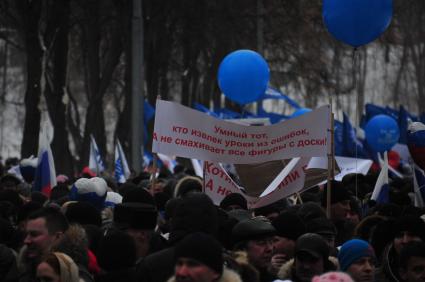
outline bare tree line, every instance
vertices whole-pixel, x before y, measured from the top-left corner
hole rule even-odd
[[[391,26],[372,46],[358,48],[353,62],[353,49],[337,41],[327,32],[322,20],[321,1],[303,0],[225,0],[206,1],[192,0],[143,0],[144,21],[145,81],[147,99],[153,104],[158,95],[190,106],[194,101],[207,105],[221,106],[221,95],[216,82],[218,66],[225,55],[237,49],[261,50],[271,69],[271,85],[298,99],[305,107],[315,107],[319,100],[332,95],[338,110],[352,112],[352,107],[346,102],[348,97],[359,97],[358,117],[368,99],[372,65],[376,61],[383,62],[382,71],[385,101],[392,107],[408,103],[415,106],[416,113],[425,111],[425,3],[421,0],[394,0],[394,14]],[[127,153],[130,139],[131,33],[132,0],[0,0],[0,59],[3,63],[0,78],[0,108],[9,107],[7,92],[15,79],[9,71],[18,69],[26,84],[13,101],[23,103],[18,106],[26,110],[22,125],[23,135],[21,149],[22,158],[36,154],[41,117],[40,101],[44,101],[55,131],[52,148],[58,172],[70,174],[88,162],[89,136],[93,134],[102,152],[107,152],[107,128],[113,127],[113,136],[120,139]],[[239,107],[226,100],[226,106],[237,110]],[[117,117],[111,126],[111,116]]]

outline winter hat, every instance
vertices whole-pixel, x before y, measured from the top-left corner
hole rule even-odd
[[[70,200],[75,201],[79,201],[88,202],[93,205],[99,210],[104,207],[104,203],[106,196],[107,190],[107,186],[106,181],[98,177],[94,177],[89,179],[85,178],[81,178],[76,181],[72,187],[69,196]]]
[[[131,188],[122,193],[123,198],[122,199],[122,203],[132,202],[143,203],[154,205],[155,205],[155,201],[151,194],[145,189],[140,187],[135,186]]]
[[[203,183],[202,182],[200,178],[191,176],[186,176],[179,180],[176,185],[174,192],[174,196],[177,197],[182,197],[186,196],[187,193],[194,191],[202,192]]]
[[[272,224],[276,230],[276,235],[278,236],[287,238],[291,240],[296,241],[298,237],[305,233],[305,226],[302,220],[299,216],[292,212],[282,212],[277,218],[272,221]]]
[[[82,177],[87,178],[89,178],[96,177],[96,173],[91,170],[87,165],[86,167],[84,167],[81,173]]]
[[[220,204],[220,208],[227,210],[229,206],[239,206],[240,210],[241,209],[247,210],[247,201],[244,196],[238,193],[231,193],[227,195],[226,195],[224,199],[222,200]]]
[[[124,203],[115,205],[113,218],[114,226],[119,229],[126,229],[130,228],[135,229],[154,229],[156,225],[158,212],[157,211],[156,206],[150,204],[142,203]]]
[[[85,202],[73,202],[68,205],[64,214],[70,223],[77,223],[81,225],[92,224],[100,227],[102,223],[101,215],[99,211],[95,207],[89,203]]]
[[[57,183],[67,183],[69,180],[68,176],[67,176],[63,174],[60,174],[56,177]]]
[[[327,261],[329,256],[330,250],[329,246],[325,240],[319,235],[314,233],[306,233],[298,238],[296,242],[295,251],[295,255],[298,256],[305,253],[315,258],[322,258]]]
[[[395,236],[397,236],[401,233],[407,231],[419,237],[425,242],[425,222],[420,218],[415,216],[409,215],[405,215],[407,216],[402,216],[396,219],[395,223],[393,229],[394,227]]]
[[[306,222],[306,231],[309,233],[315,233],[321,235],[325,237],[330,236],[336,236],[337,231],[335,226],[332,222],[332,221],[327,218],[317,218]]]
[[[343,272],[328,272],[319,276],[315,276],[312,278],[312,282],[354,282],[354,280],[347,274]]]
[[[340,182],[332,180],[331,197],[331,204],[334,204],[342,201],[349,200],[351,199],[351,195],[348,189],[346,189],[342,182]],[[326,184],[324,191],[323,189],[322,200],[322,206],[326,206],[327,192],[328,185]]]
[[[133,267],[136,260],[137,259],[135,243],[131,236],[125,232],[117,230],[112,230],[114,231],[109,232],[105,237],[101,239],[97,255],[97,259],[100,267],[105,270],[109,271],[129,268]]]
[[[31,183],[34,181],[36,169],[37,167],[38,158],[34,158],[32,155],[30,158],[23,159],[20,161],[19,168],[21,174],[23,178],[27,183]]]
[[[248,240],[253,240],[266,237],[268,236],[272,236],[276,234],[276,230],[268,219],[264,217],[260,216],[261,217],[256,217],[242,221],[238,223],[233,227],[232,232],[232,236],[235,242],[240,242]]]
[[[201,232],[216,235],[218,231],[218,219],[217,210],[212,201],[207,195],[200,193],[196,193],[187,195],[179,201],[177,201],[172,215],[170,239],[179,239],[174,236],[178,237],[184,234],[196,232]]]
[[[221,274],[223,270],[223,258],[222,247],[218,241],[213,237],[207,234],[199,232],[191,234],[187,236],[176,245],[175,250],[175,259],[182,258],[189,258],[198,261],[207,266],[216,272],[216,273]]]
[[[107,192],[107,195],[105,201],[105,207],[113,207],[117,204],[123,203],[122,202],[123,197],[119,194],[115,192]]]
[[[366,257],[370,257],[375,258],[375,254],[373,249],[371,245],[366,242],[366,241],[358,239],[353,239],[348,241],[343,244],[338,255],[338,260],[342,271],[346,271],[350,266],[352,264],[361,258]]]

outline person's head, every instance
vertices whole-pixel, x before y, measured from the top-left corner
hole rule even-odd
[[[138,257],[144,257],[149,251],[149,244],[151,237],[156,225],[158,213],[156,208],[154,205],[142,203],[136,203],[126,202],[128,203],[117,204],[114,209],[113,226],[122,231],[124,231],[134,239]]]
[[[335,239],[337,231],[335,226],[331,220],[327,218],[321,217],[320,218],[316,218],[306,222],[306,231],[309,233],[314,233],[319,235],[323,237],[332,249],[333,248],[335,247]]]
[[[177,182],[177,183],[174,190],[174,196],[177,197],[184,197],[189,194],[198,192],[202,192],[203,183],[202,182],[200,178],[191,176],[185,176]]]
[[[319,276],[314,276],[312,280],[310,281],[315,282],[337,282],[335,281],[342,282],[353,282],[357,280],[355,280],[347,274],[343,272],[332,271],[323,274]]]
[[[42,282],[74,282],[79,281],[78,267],[70,257],[63,253],[58,252],[54,252],[46,255],[38,266],[36,271],[36,275],[38,279]]]
[[[350,203],[351,196],[348,190],[344,186],[341,182],[332,181],[331,193],[331,220],[335,222],[341,221],[346,219],[348,214],[351,210]],[[327,190],[328,186],[326,186],[323,192],[322,199],[322,206],[326,208]]]
[[[394,224],[394,230],[395,234],[393,242],[395,250],[396,250],[397,254],[400,254],[401,249],[408,243],[412,241],[420,241],[425,242],[425,222],[418,217],[414,216],[402,216],[397,219]]]
[[[125,269],[131,268],[135,263],[137,257],[135,244],[130,235],[125,232],[118,230],[111,229],[100,241],[98,250],[97,254],[97,258],[99,265],[104,271],[108,272],[116,270]]]
[[[209,282],[218,281],[223,272],[223,258],[222,247],[216,239],[208,234],[197,232],[189,235],[180,241],[175,248],[175,276],[176,282],[186,281],[197,282]]]
[[[294,256],[295,247],[295,243],[299,236],[305,233],[306,228],[301,218],[293,212],[282,212],[276,219],[272,221],[272,225],[276,228],[276,234],[273,239],[273,254],[284,254],[289,259]]]
[[[309,282],[315,275],[319,275],[327,271],[332,270],[331,264],[328,259],[330,251],[329,245],[327,243],[320,235],[312,233],[306,233],[298,238],[296,242],[295,251],[295,275],[299,281],[305,282]]]
[[[228,211],[236,209],[240,209],[247,210],[247,201],[243,195],[238,193],[231,193],[227,195],[226,195],[224,199],[221,201],[220,206],[223,210]]]
[[[25,255],[27,259],[34,260],[38,260],[44,255],[48,253],[53,245],[58,242],[68,228],[68,222],[65,216],[57,209],[49,207],[40,209],[34,212],[28,216],[28,220],[25,227],[26,235],[24,243],[27,247]]]
[[[401,251],[399,261],[399,274],[403,281],[408,282],[425,282],[425,242],[409,242]]]
[[[276,232],[275,229],[268,219],[264,217],[255,217],[255,218],[244,220],[235,225],[232,230],[232,236],[235,242],[234,247],[235,250],[242,250],[246,252],[248,257],[248,261],[255,267],[260,270],[264,270],[270,265],[273,252],[273,238]]]
[[[217,209],[210,198],[206,194],[200,193],[189,194],[177,201],[175,207],[172,208],[172,212],[170,226],[170,240],[173,242],[177,241],[187,234],[197,232],[202,232],[210,234],[214,236],[218,234],[219,223]]]
[[[346,272],[351,275],[356,282],[374,282],[375,260],[375,254],[373,249],[370,244],[363,240],[357,239],[353,239],[348,241],[343,244],[338,255],[338,260],[340,265],[341,271]]]

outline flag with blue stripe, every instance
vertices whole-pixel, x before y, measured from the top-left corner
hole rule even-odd
[[[56,174],[54,162],[49,140],[47,133],[47,125],[45,125],[42,131],[40,136],[40,140],[38,156],[38,161],[35,175],[35,179],[33,185],[33,191],[38,191],[44,194],[49,197],[51,192],[52,188],[57,185],[56,178]]]
[[[90,135],[90,151],[89,164],[89,168],[98,175],[105,170],[105,166],[101,156],[100,152],[93,136],[94,135]]]
[[[115,148],[115,172],[114,170],[115,180],[119,183],[125,183],[128,178],[129,178],[130,174],[130,172],[127,161],[120,143],[118,139]]]

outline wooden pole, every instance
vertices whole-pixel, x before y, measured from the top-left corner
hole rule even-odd
[[[327,193],[326,197],[327,201],[326,210],[327,217],[330,218],[331,214],[331,197],[332,181],[334,178],[335,162],[335,158],[334,153],[335,155],[334,146],[334,115],[332,111],[332,98],[330,98],[330,122],[331,128],[329,129],[330,135],[330,152],[328,155],[328,174],[327,189]]]

